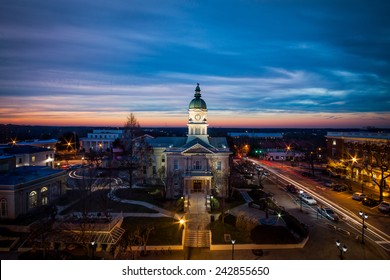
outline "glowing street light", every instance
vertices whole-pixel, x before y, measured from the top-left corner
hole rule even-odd
[[[94,241],[91,242],[92,255],[92,259],[94,259],[94,253],[96,245],[96,242]]]
[[[301,190],[299,191],[300,205],[300,212],[302,212],[302,197],[303,191]]]
[[[232,246],[232,260],[234,260],[234,248],[235,240],[231,240]]]
[[[339,249],[340,255],[339,254],[340,259],[343,259],[343,253],[344,255],[347,251],[348,250],[345,244],[342,247],[340,241],[338,240],[337,239],[336,244],[337,248]]]
[[[366,225],[365,227],[365,220],[368,219],[368,214],[365,213],[361,211],[359,211],[359,214],[362,218],[362,239],[361,243],[364,244],[364,239]]]

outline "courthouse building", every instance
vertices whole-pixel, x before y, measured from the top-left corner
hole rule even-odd
[[[228,146],[226,138],[222,137],[210,137],[208,134],[208,125],[207,106],[205,101],[201,97],[201,92],[199,84],[196,86],[194,98],[189,102],[187,124],[188,130],[187,137],[159,137],[147,140],[152,147],[153,151],[152,175],[161,177],[166,185],[167,197],[174,198],[183,196],[187,196],[194,192],[201,192],[209,196],[213,194],[220,196],[227,196],[227,191],[228,177],[230,172],[229,159],[231,152]]]

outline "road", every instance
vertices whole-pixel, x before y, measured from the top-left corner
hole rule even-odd
[[[299,168],[292,167],[285,164],[248,159],[256,164],[260,165],[271,173],[271,178],[282,185],[290,183],[314,197],[320,205],[331,207],[341,218],[338,226],[345,228],[349,233],[354,235],[361,240],[362,236],[362,219],[358,211],[362,211],[368,215],[368,219],[365,222],[366,227],[364,231],[365,240],[368,239],[380,246],[390,254],[390,218],[389,214],[384,214],[378,211],[377,206],[372,208],[362,205],[362,203],[351,199],[351,192],[336,192],[324,186],[324,178],[310,178],[304,177],[299,174]],[[309,206],[305,205],[309,212],[316,214],[317,206]],[[296,196],[291,195],[291,199],[297,200]],[[359,191],[357,188],[355,191]],[[297,203],[300,203],[298,199]]]

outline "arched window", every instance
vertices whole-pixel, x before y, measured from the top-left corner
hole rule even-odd
[[[41,205],[47,205],[48,203],[48,189],[47,187],[43,187],[40,192],[41,192]]]
[[[7,217],[8,217],[8,209],[7,200],[4,198],[3,197],[0,201],[0,217],[4,218]]]
[[[37,206],[38,198],[37,192],[36,191],[32,191],[31,193],[30,191],[29,198],[29,208],[33,208]]]

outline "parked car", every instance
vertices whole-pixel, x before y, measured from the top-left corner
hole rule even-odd
[[[378,206],[378,208],[381,212],[388,213],[390,212],[390,202],[384,201],[382,201]]]
[[[366,196],[366,195],[360,192],[356,192],[352,195],[352,199],[356,200],[361,201],[368,196]]]
[[[332,189],[334,190],[332,191],[343,192],[341,191],[346,191],[347,189],[348,188],[344,185],[342,185],[336,184],[338,185],[334,185]]]
[[[331,189],[334,185],[334,183],[329,181],[327,183],[326,181],[324,185],[326,186],[324,187],[330,187]]]
[[[285,188],[287,189],[285,190],[293,194],[297,194],[298,192],[298,188],[291,184],[287,184]]]
[[[333,221],[337,222],[339,219],[338,215],[330,208],[328,207],[318,207],[317,212],[326,218],[332,221]]]
[[[362,204],[366,206],[373,207],[378,205],[378,201],[372,198],[366,197],[362,200]]]
[[[300,193],[300,199],[307,204],[312,205],[316,205],[317,203],[317,202],[313,197],[308,194],[304,192],[302,193]]]

